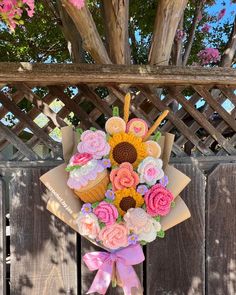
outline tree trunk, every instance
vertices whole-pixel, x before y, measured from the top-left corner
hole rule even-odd
[[[97,63],[108,64],[112,63],[108,55],[105,47],[100,37],[93,19],[91,14],[86,4],[82,9],[78,10],[71,4],[66,0],[62,0],[62,4],[74,22],[76,27],[80,34],[82,39],[83,48],[90,53],[92,57]]]
[[[129,0],[103,0],[104,12],[105,22],[105,26],[107,41],[107,47],[109,56],[112,62],[116,64],[130,64],[130,54],[128,38],[129,8]]]
[[[189,0],[159,0],[158,3],[157,11],[154,30],[152,43],[149,55],[149,60],[150,64],[155,65],[167,65],[169,62],[172,47],[178,25],[180,21],[188,1]]]

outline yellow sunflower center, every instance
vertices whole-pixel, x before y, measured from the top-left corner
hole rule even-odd
[[[113,159],[119,164],[123,163],[124,162],[128,162],[132,164],[137,160],[137,153],[136,149],[131,143],[125,142],[121,142],[114,147],[113,152]]]

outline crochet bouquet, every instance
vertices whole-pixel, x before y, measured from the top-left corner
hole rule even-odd
[[[182,173],[168,164],[174,137],[173,135],[168,133],[163,136],[156,130],[169,112],[165,110],[150,129],[144,120],[137,118],[129,119],[130,94],[126,94],[125,98],[123,119],[119,115],[119,109],[115,107],[111,118],[107,120],[105,127],[106,133],[94,128],[85,131],[68,127],[62,129],[62,139],[65,163],[53,169],[41,177],[42,182],[55,194],[48,201],[47,208],[79,233],[109,252],[95,252],[86,254],[83,258],[90,270],[99,270],[88,293],[97,292],[104,295],[111,281],[117,281],[123,288],[125,294],[131,295],[134,289],[140,294],[140,283],[132,266],[142,262],[144,258],[141,246],[151,242],[158,238],[163,238],[167,229],[188,218],[190,214],[185,204],[178,195],[188,183],[190,179]]]

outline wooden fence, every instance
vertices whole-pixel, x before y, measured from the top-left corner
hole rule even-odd
[[[157,240],[144,248],[146,259],[143,264],[136,268],[147,295],[184,294],[234,295],[236,291],[235,273],[236,269],[235,244],[236,218],[235,220],[236,204],[235,184],[236,180],[236,158],[230,163],[219,164],[208,161],[204,161],[174,164],[182,171],[192,178],[190,185],[185,189],[182,195],[192,214],[191,219],[166,232],[166,237],[162,240]],[[0,162],[0,169],[1,178],[0,185],[0,218],[1,225],[0,246],[0,258],[2,263],[0,269],[0,290],[4,290],[3,294],[20,295],[47,295],[56,294],[85,295],[96,273],[90,273],[81,261],[81,255],[88,251],[97,250],[91,243],[79,237],[63,223],[46,211],[45,206],[48,195],[38,177],[57,163],[49,162],[32,162],[26,163],[20,162]],[[6,209],[10,214],[10,220],[7,219],[7,230],[10,225],[10,236],[5,234],[5,215]],[[122,294],[121,290],[111,288],[107,294]],[[6,248],[7,241],[10,237],[10,248]]]
[[[95,127],[102,129],[107,118],[111,116],[113,106],[119,106],[122,114],[123,98],[128,88],[133,94],[131,116],[137,116],[146,120],[150,125],[164,109],[168,108],[170,112],[167,118],[160,128],[160,132],[172,132],[176,135],[171,162],[193,179],[182,195],[192,214],[191,219],[168,231],[165,239],[156,241],[145,247],[146,260],[142,265],[136,268],[147,295],[174,295],[181,294],[236,295],[236,239],[236,195],[235,191],[236,175],[236,126],[235,122],[236,110],[236,71],[231,69],[177,68],[168,67],[96,65],[32,65],[27,63],[11,64],[0,63],[0,260],[0,294],[23,295],[85,294],[95,274],[89,272],[81,260],[81,254],[95,249],[92,244],[76,235],[73,231],[45,210],[49,193],[39,180],[39,176],[52,167],[58,164],[62,158],[59,127],[77,123],[83,128]],[[121,289],[110,289],[108,294],[122,294]],[[60,103],[60,108],[54,109],[51,104],[56,101]],[[42,115],[45,123],[39,124],[37,118]],[[58,132],[58,139],[53,136],[53,132]]]

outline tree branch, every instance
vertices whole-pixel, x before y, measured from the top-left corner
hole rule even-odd
[[[128,36],[129,9],[129,0],[103,0],[104,13],[105,21],[105,26],[107,41],[108,53],[112,62],[118,64],[129,64],[130,60]]]
[[[149,54],[149,60],[150,64],[167,65],[169,62],[172,47],[178,25],[183,14],[185,8],[187,4],[188,0],[159,0],[158,3],[155,24],[152,43],[151,48]]]
[[[83,61],[83,57],[82,40],[78,31],[74,23],[62,5],[60,0],[57,0],[57,5],[61,21],[62,22],[61,27],[63,34],[65,38],[68,42],[68,49],[70,53],[73,62],[75,63],[79,63]]]
[[[198,17],[203,7],[203,2],[201,1],[197,6],[195,12],[193,20],[189,33],[189,37],[186,45],[184,54],[183,59],[183,66],[186,66],[187,63],[190,55],[194,39],[195,33],[198,23]]]
[[[79,32],[82,39],[82,43],[85,50],[89,52],[94,60],[98,63],[111,64],[111,61],[108,55],[105,47],[100,37],[93,19],[91,14],[86,4],[82,9],[78,10],[71,4],[66,0],[62,0],[62,5],[66,10],[69,15],[73,21],[76,27]]]
[[[232,29],[228,42],[226,46],[226,48],[222,57],[220,65],[222,67],[231,67],[232,63],[233,63],[236,50],[236,16],[235,18]]]

